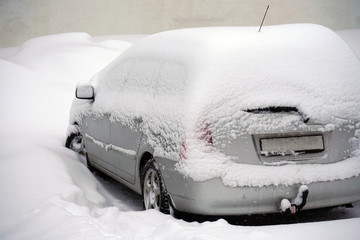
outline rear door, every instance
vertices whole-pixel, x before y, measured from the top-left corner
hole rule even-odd
[[[110,171],[114,171],[111,156],[111,152],[109,151],[110,141],[110,121],[107,113],[102,116],[91,115],[86,118],[85,131],[85,145],[86,151],[91,162],[106,169]]]
[[[138,150],[142,136],[140,129],[141,120],[137,119],[138,120],[133,121],[133,124],[124,124],[120,122],[115,122],[111,123],[111,149],[113,162],[115,169],[117,175],[123,179],[133,184],[135,180],[136,163],[138,152]]]

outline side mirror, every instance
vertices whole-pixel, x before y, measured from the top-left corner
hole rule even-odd
[[[94,100],[94,89],[92,85],[88,82],[79,82],[77,85],[75,94],[76,98],[81,99]]]

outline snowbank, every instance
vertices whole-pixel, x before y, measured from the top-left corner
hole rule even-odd
[[[2,51],[3,57],[0,61],[1,86],[0,91],[0,108],[2,119],[0,126],[0,184],[1,198],[0,209],[2,216],[0,223],[0,238],[8,239],[13,237],[7,235],[14,226],[25,227],[27,222],[21,223],[21,218],[37,211],[38,206],[49,201],[49,199],[59,198],[80,206],[97,207],[116,206],[121,209],[126,209],[116,200],[96,181],[94,177],[83,165],[76,154],[63,147],[68,121],[67,117],[77,81],[91,77],[130,45],[126,42],[116,41],[111,42],[111,46],[106,42],[95,43],[87,33],[70,33],[42,37],[33,39],[26,42],[18,48]],[[24,231],[23,239],[30,232]],[[20,234],[16,230],[13,234]]]
[[[111,44],[110,46],[105,42],[96,43],[91,41],[91,37],[87,34],[83,33],[70,33],[40,37],[29,40],[19,47],[17,51],[14,55],[0,60],[1,63],[0,68],[1,81],[4,86],[0,88],[0,103],[2,119],[2,123],[0,126],[0,133],[2,137],[30,133],[41,133],[45,129],[65,135],[67,131],[63,131],[63,126],[69,121],[61,116],[68,116],[69,106],[74,96],[75,87],[77,82],[90,79],[94,74],[102,69],[125,49],[131,45],[126,42],[116,41],[117,44]],[[38,120],[41,115],[41,121]],[[59,71],[59,67],[63,69]]]

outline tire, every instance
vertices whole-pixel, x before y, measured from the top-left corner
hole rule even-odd
[[[84,152],[83,139],[82,135],[79,133],[71,133],[67,138],[66,140],[65,147],[70,149],[74,151],[80,153],[78,154],[84,155]]]
[[[85,150],[85,146],[83,142],[83,138],[81,134],[79,133],[71,133],[68,137],[66,141],[65,147],[66,147],[82,155],[85,155],[86,159],[86,163],[88,168],[91,172],[95,171],[95,168],[92,166],[88,156]],[[78,147],[75,147],[76,146]]]
[[[163,179],[162,178],[161,173],[155,161],[152,159],[146,163],[144,168],[141,174],[142,198],[143,206],[145,210],[154,209],[166,214],[170,214],[169,201],[168,196]]]
[[[86,161],[87,168],[88,168],[90,172],[94,172],[96,170],[92,165],[88,157],[88,155],[89,154],[85,153]]]

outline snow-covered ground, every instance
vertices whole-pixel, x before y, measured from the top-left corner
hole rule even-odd
[[[131,44],[118,37],[93,39],[85,33],[70,33],[42,37],[30,40],[19,47],[0,49],[0,117],[0,239],[358,239],[360,235],[360,204],[355,202],[355,208],[350,209],[341,207],[327,210],[304,212],[297,217],[283,220],[280,215],[264,217],[259,221],[255,218],[227,219],[232,222],[238,222],[253,225],[266,224],[271,226],[252,226],[232,225],[222,219],[212,222],[187,222],[153,211],[142,211],[140,197],[114,181],[98,173],[94,174],[88,171],[82,157],[64,147],[65,136],[68,122],[68,115],[77,81],[88,80]],[[359,35],[360,30],[338,33],[357,51],[360,42]],[[137,37],[127,36],[125,40],[136,41]]]

